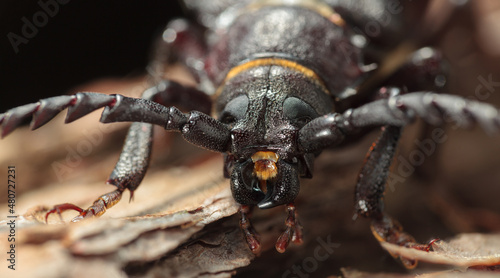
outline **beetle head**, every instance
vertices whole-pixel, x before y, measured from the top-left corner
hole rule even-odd
[[[231,179],[231,187],[234,198],[238,203],[246,205],[256,205],[260,208],[268,208],[293,202],[298,194],[300,186],[299,177],[311,177],[312,168],[314,157],[319,153],[304,153],[298,144],[298,132],[306,123],[319,116],[331,112],[333,105],[330,97],[325,94],[317,83],[305,77],[299,72],[281,67],[267,66],[253,68],[243,72],[226,82],[220,94],[215,108],[215,112],[220,121],[228,125],[231,131],[231,146],[225,162],[225,176]]]

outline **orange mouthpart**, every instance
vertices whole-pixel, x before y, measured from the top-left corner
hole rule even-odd
[[[273,178],[277,175],[278,170],[277,169],[276,163],[279,157],[277,154],[271,151],[259,151],[253,154],[251,158],[254,163],[254,167],[253,174],[260,180],[266,181],[267,180]]]

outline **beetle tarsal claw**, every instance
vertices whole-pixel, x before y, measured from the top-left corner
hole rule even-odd
[[[286,228],[284,232],[280,235],[276,243],[275,247],[278,252],[283,253],[289,245],[290,241],[298,245],[303,243],[302,228],[297,217],[297,213],[294,204],[288,204],[286,207],[288,215],[285,222]]]
[[[386,242],[415,249],[429,252],[433,244],[440,239],[435,239],[431,240],[428,244],[421,244],[417,243],[415,239],[409,234],[403,231],[402,226],[395,220],[389,216],[385,215],[380,219],[373,221],[371,225],[371,230],[376,239],[380,242]],[[400,256],[396,254],[389,252],[394,258],[398,257],[404,266],[409,269],[412,269],[416,267],[418,262],[417,260],[405,257]]]
[[[74,210],[79,212],[81,214],[85,210],[73,204],[69,203],[63,203],[65,204],[60,204],[55,206],[50,210],[46,213],[45,218],[45,222],[48,223],[48,218],[50,214],[57,213],[58,215],[60,220],[63,221],[63,219],[61,215],[61,213],[67,210]]]

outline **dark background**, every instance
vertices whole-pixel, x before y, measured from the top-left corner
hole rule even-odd
[[[182,16],[183,12],[178,1],[153,0],[145,1],[116,0],[106,1],[91,1],[71,0],[66,4],[59,4],[59,11],[52,17],[48,16],[47,25],[38,28],[38,33],[25,44],[20,44],[17,55],[7,36],[11,32],[21,36],[24,23],[21,18],[26,17],[32,24],[34,14],[43,10],[37,1],[1,0],[0,5],[0,112],[24,104],[37,101],[40,97],[52,96],[64,94],[74,86],[99,77],[120,77],[137,75],[143,72],[150,52],[152,40],[172,18]]]

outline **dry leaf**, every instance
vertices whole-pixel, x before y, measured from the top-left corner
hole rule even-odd
[[[433,244],[433,251],[429,252],[399,246],[387,243],[382,243],[383,247],[392,253],[408,258],[438,264],[446,264],[459,267],[486,266],[493,266],[500,265],[500,234],[461,234],[450,240],[442,240]]]

